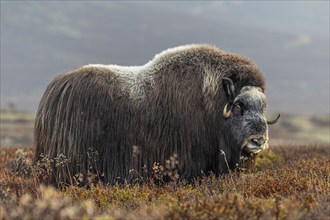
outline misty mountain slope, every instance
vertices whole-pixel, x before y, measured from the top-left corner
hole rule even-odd
[[[268,87],[267,92],[270,111],[279,111],[307,113],[329,113],[329,101],[324,101],[329,99],[329,45],[328,38],[324,37],[288,33],[275,31],[251,26],[235,24],[223,19],[216,19],[159,7],[155,4],[148,4],[125,2],[31,2],[1,2],[1,106],[7,102],[14,102],[19,108],[35,110],[42,94],[47,85],[56,75],[88,63],[97,63],[127,65],[140,65],[149,61],[157,53],[167,48],[183,44],[194,43],[209,43],[227,51],[239,53],[249,56],[260,66],[266,75]]]

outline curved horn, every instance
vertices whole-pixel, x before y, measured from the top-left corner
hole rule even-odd
[[[229,110],[227,110],[228,103],[227,103],[224,108],[223,113],[224,118],[226,118],[226,119],[230,117],[231,112],[229,108]]]
[[[280,119],[280,114],[277,115],[279,116],[275,117],[277,118],[271,121],[268,121],[267,119],[267,124],[271,124],[269,125],[274,124],[278,121],[279,117]]]

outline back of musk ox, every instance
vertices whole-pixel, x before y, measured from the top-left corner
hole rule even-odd
[[[50,83],[41,100],[36,116],[35,129],[36,161],[40,161],[45,156],[53,160],[51,177],[49,182],[53,184],[70,183],[74,174],[82,174],[83,182],[87,183],[87,173],[91,170],[102,174],[103,181],[111,184],[121,181],[132,181],[134,172],[138,176],[146,170],[150,172],[155,161],[162,164],[174,154],[178,155],[178,171],[181,179],[190,180],[211,172],[218,175],[228,171],[228,167],[221,152],[224,151],[229,167],[234,168],[242,155],[250,155],[268,147],[268,127],[265,115],[266,108],[265,81],[263,74],[251,60],[240,55],[228,53],[207,45],[187,45],[166,50],[157,55],[145,65],[128,67],[113,65],[87,65],[59,76]],[[66,166],[60,166],[58,161],[60,157],[66,158]]]

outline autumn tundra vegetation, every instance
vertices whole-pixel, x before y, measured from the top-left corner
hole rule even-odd
[[[276,146],[264,151],[251,161],[242,161],[237,169],[217,177],[211,175],[199,178],[189,184],[177,178],[175,164],[180,162],[173,157],[168,160],[166,164],[154,164],[152,175],[139,184],[106,185],[100,182],[95,182],[87,187],[80,187],[76,185],[69,185],[58,189],[42,184],[39,179],[50,174],[49,161],[45,160],[37,166],[32,166],[34,152],[33,148],[2,147],[0,151],[0,219],[132,219],[136,218],[151,219],[328,219],[330,215],[329,198],[330,189],[329,184],[330,163],[329,158],[330,151],[329,145],[312,145],[310,146]],[[170,172],[174,174],[172,179],[165,183],[159,182],[160,177],[166,172]],[[65,162],[57,165],[65,169]]]

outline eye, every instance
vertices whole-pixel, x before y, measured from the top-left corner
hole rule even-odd
[[[233,109],[233,110],[235,114],[242,114],[243,112],[242,103],[238,102],[234,104]]]

